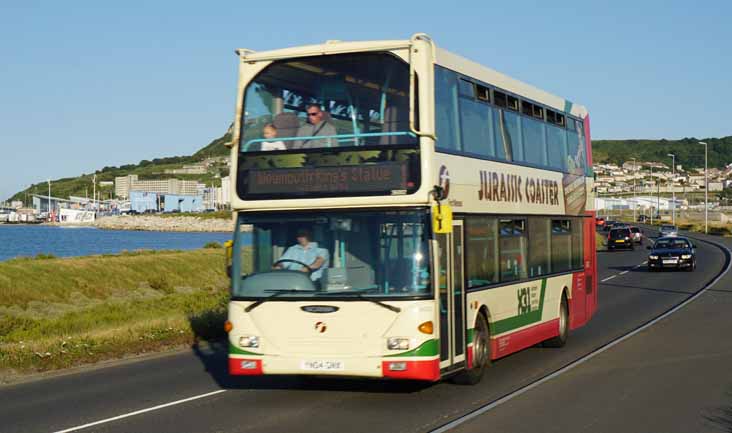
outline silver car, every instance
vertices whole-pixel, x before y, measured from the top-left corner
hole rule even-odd
[[[662,224],[659,231],[660,233],[660,237],[671,237],[678,236],[678,229],[676,226],[667,224]]]

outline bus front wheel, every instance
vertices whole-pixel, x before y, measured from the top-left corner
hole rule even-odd
[[[559,322],[559,335],[543,342],[545,347],[553,347],[557,348],[562,347],[566,344],[569,332],[569,311],[567,298],[565,292],[562,295],[562,301],[560,305]]]
[[[473,335],[472,360],[472,364],[471,368],[464,371],[455,376],[452,380],[454,383],[466,385],[474,385],[480,382],[486,369],[490,364],[490,334],[487,320],[483,314],[479,313],[477,316]]]

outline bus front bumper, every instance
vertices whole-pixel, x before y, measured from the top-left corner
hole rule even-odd
[[[297,357],[261,356],[255,357],[229,354],[229,374],[234,375],[296,375],[341,376],[372,378],[387,378],[413,380],[436,381],[440,379],[439,357],[430,357],[426,359],[415,359],[411,357],[407,359],[392,358],[354,357],[342,358],[316,359]]]

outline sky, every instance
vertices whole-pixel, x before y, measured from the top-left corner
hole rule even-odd
[[[0,201],[35,182],[89,173],[106,166],[126,164],[159,157],[190,154],[224,133],[233,120],[238,62],[233,49],[243,47],[257,51],[338,40],[408,39],[412,33],[427,32],[439,46],[587,107],[590,112],[594,139],[711,137],[732,136],[732,25],[732,1],[623,1],[605,2],[523,1],[519,2],[473,1],[445,2],[372,0],[368,2],[289,1],[124,1],[0,1]]]

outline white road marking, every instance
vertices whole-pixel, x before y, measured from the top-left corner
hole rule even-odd
[[[622,272],[618,275],[623,275],[628,273],[629,271],[627,270]]]
[[[618,275],[613,275],[611,276],[606,278],[602,280],[601,281],[601,282],[605,282],[610,280],[616,277]]]
[[[122,419],[153,411],[180,404],[226,392],[226,390],[219,390],[179,400],[140,410],[117,416],[78,426],[58,431],[54,433],[65,433],[77,431],[98,425],[103,424]]]
[[[493,401],[446,424],[431,431],[430,433],[444,433],[505,403],[563,374],[588,361],[598,355],[606,351],[661,321],[695,300],[716,284],[723,276],[725,276],[732,266],[732,261],[730,261],[722,272],[717,277],[704,287],[689,298],[652,320],[612,341],[590,353],[574,361],[554,372],[536,381],[514,391],[497,400]],[[728,248],[721,244],[715,242],[707,241],[723,250],[726,256],[730,257],[732,254]]]

